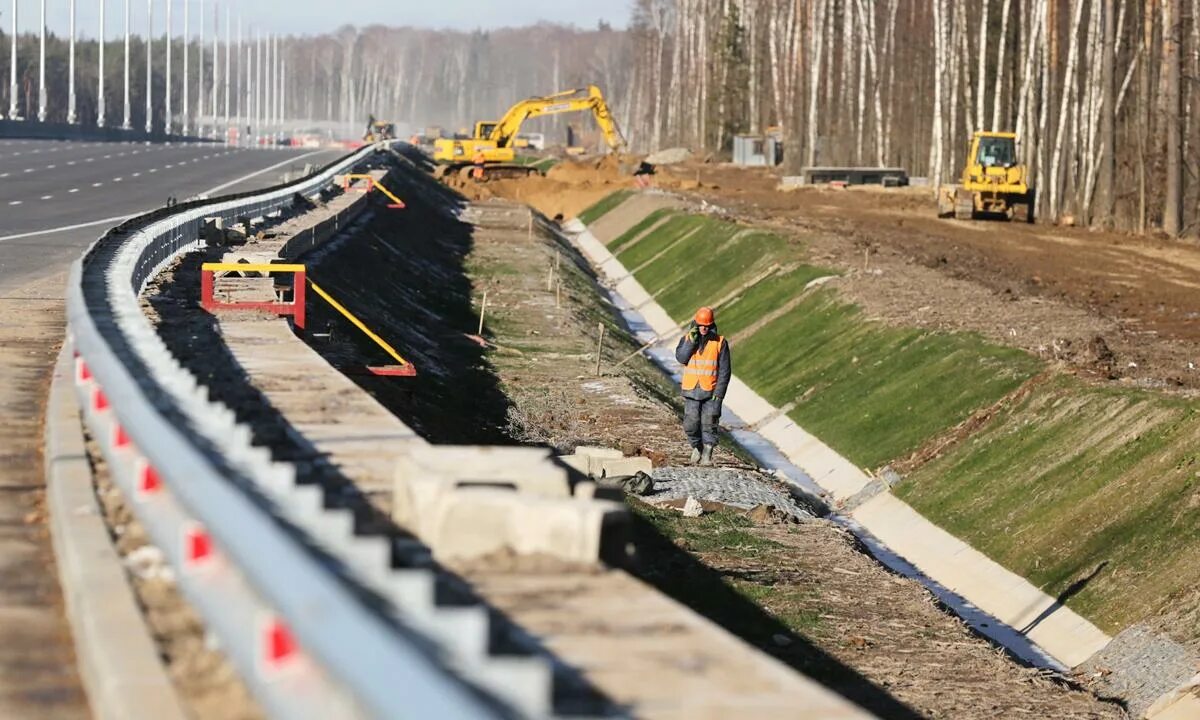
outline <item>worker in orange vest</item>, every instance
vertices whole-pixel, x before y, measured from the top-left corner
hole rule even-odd
[[[718,333],[713,310],[709,307],[701,307],[697,311],[687,333],[680,339],[675,352],[677,361],[685,366],[682,376],[681,387],[685,406],[683,425],[687,439],[693,450],[689,461],[703,465],[712,465],[712,455],[717,439],[717,426],[722,410],[722,405],[731,375],[731,361],[728,341]]]
[[[484,172],[485,157],[483,151],[479,151],[474,154],[473,161],[474,166],[472,173],[473,178],[477,180],[483,180],[484,176]]]

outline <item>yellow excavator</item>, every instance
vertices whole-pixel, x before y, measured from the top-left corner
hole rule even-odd
[[[513,105],[499,121],[476,122],[473,137],[457,139],[440,139],[435,142],[433,158],[439,165],[437,175],[442,176],[457,172],[462,177],[484,181],[495,178],[522,177],[539,173],[536,168],[515,163],[515,148],[517,135],[524,121],[531,118],[570,112],[592,112],[610,150],[618,152],[624,147],[625,141],[599,88],[592,84],[584,88],[564,91],[547,96],[526,99]]]
[[[1011,220],[1034,221],[1035,191],[1029,184],[1028,168],[1017,160],[1017,137],[1014,133],[983,131],[976,131],[972,136],[966,162],[959,185],[939,188],[938,199],[938,213],[940,217],[953,217],[957,219],[972,219],[989,216],[1004,216]]]

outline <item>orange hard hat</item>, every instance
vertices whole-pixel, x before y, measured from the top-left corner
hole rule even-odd
[[[714,325],[714,315],[713,310],[709,307],[701,307],[696,312],[694,318],[695,322],[699,325]]]

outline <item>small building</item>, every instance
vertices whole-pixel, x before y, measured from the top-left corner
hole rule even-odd
[[[765,136],[745,135],[738,135],[733,137],[733,161],[734,165],[766,167],[779,165],[783,158],[783,143],[775,134]]]

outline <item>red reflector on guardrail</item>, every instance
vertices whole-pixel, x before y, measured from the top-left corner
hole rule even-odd
[[[157,471],[144,460],[139,460],[136,473],[137,483],[137,493],[139,497],[143,497],[155,494],[160,490],[162,486],[161,479]]]
[[[92,375],[89,368],[83,358],[76,356],[76,378],[78,383],[83,383],[92,379]]]
[[[130,443],[130,439],[120,423],[114,421],[112,428],[112,444],[115,449],[123,449],[128,447]]]
[[[200,565],[212,559],[215,552],[210,536],[204,528],[198,524],[194,524],[184,530],[184,560],[191,565]]]
[[[293,634],[285,623],[277,619],[269,619],[266,624],[263,631],[262,642],[263,662],[268,669],[276,669],[285,664],[298,654],[298,647]]]
[[[99,387],[93,389],[92,396],[92,406],[94,411],[103,411],[109,409],[109,402],[107,396]]]

